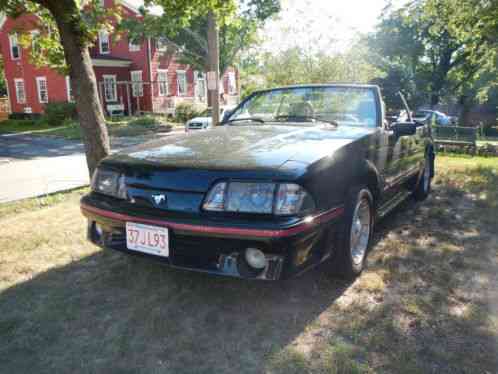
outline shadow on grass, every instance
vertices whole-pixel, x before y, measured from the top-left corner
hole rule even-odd
[[[130,258],[123,255],[104,251],[68,265],[42,274],[29,281],[6,290],[0,296],[0,336],[0,368],[6,372],[138,372],[168,371],[174,373],[261,372],[265,364],[265,357],[287,345],[298,335],[324,310],[330,306],[348,285],[331,279],[322,271],[312,272],[298,279],[279,283],[249,282],[169,269],[141,258]]]
[[[494,373],[498,367],[498,334],[496,322],[498,315],[498,295],[496,288],[498,277],[498,239],[496,235],[498,224],[497,204],[498,196],[498,175],[493,167],[477,167],[460,173],[440,176],[436,190],[427,202],[420,205],[409,199],[377,226],[374,242],[374,250],[371,254],[369,271],[387,271],[386,275],[388,286],[382,296],[382,303],[373,311],[364,304],[353,304],[358,317],[353,324],[346,319],[337,332],[344,336],[352,336],[354,343],[362,347],[368,347],[368,356],[383,355],[386,363],[381,367],[389,372],[418,373]]]

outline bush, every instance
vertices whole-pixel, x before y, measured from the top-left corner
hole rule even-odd
[[[45,121],[49,126],[61,126],[65,120],[70,119],[76,119],[77,115],[75,103],[61,102],[53,102],[45,105],[45,113],[41,120]]]
[[[41,115],[37,113],[12,113],[8,115],[9,120],[36,120],[42,117],[41,116]]]
[[[189,103],[181,103],[176,106],[175,115],[177,123],[178,122],[185,122],[201,114],[203,110],[201,108]]]

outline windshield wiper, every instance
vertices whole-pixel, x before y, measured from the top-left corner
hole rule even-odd
[[[326,120],[312,116],[299,116],[283,115],[279,115],[275,117],[275,120],[282,120],[282,119],[299,121],[306,120],[312,120],[332,125],[336,127],[339,126],[339,122],[332,120]]]
[[[262,119],[257,117],[248,117],[244,118],[237,118],[226,121],[223,123],[229,123],[241,121],[249,121],[261,123],[265,123],[266,122]]]

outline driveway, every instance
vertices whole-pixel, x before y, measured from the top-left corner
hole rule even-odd
[[[89,184],[89,179],[83,144],[77,141],[71,141],[58,138],[52,138],[28,135],[16,135],[6,134],[0,136],[0,203],[33,197],[83,186]],[[150,137],[139,136],[131,138],[115,138],[111,140],[111,148],[115,151],[147,141]]]

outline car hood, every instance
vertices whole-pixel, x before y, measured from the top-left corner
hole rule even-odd
[[[375,129],[341,126],[334,128],[329,125],[317,126],[277,125],[256,125],[254,126],[218,126],[207,132],[168,136],[130,149],[125,153],[119,153],[111,157],[108,161],[124,162],[128,164],[139,163],[155,164],[166,167],[187,167],[191,169],[230,170],[276,170],[289,161],[309,164],[321,158],[331,155],[338,149],[360,138],[372,133]]]

